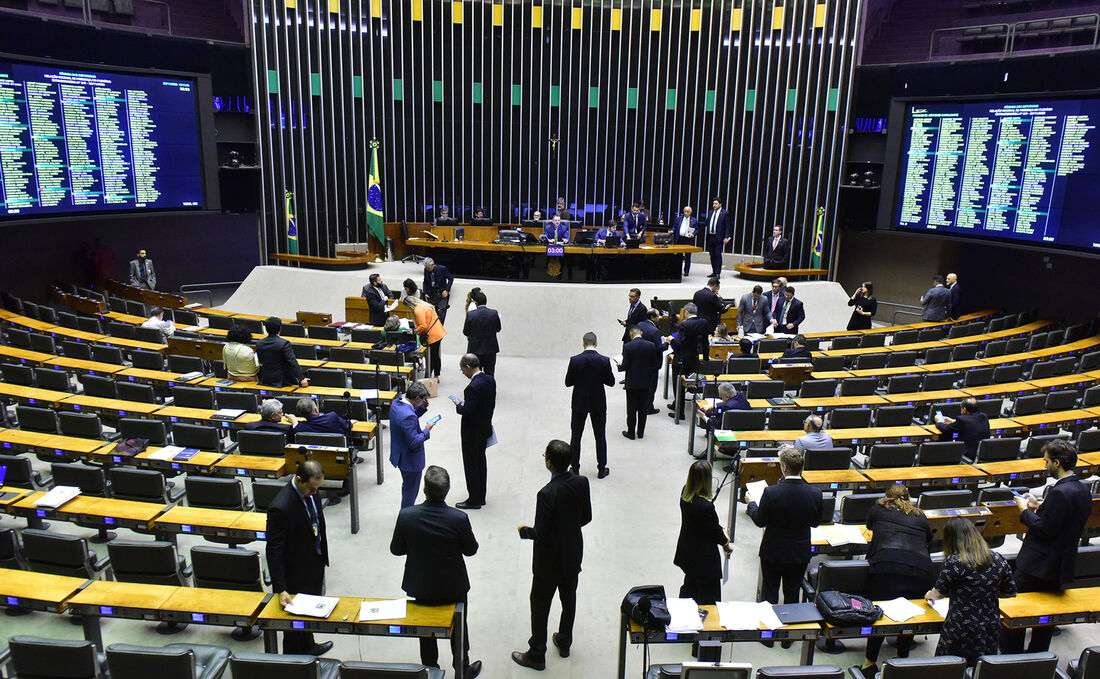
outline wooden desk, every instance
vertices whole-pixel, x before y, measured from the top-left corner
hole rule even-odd
[[[852,377],[879,377],[902,376],[917,374],[924,374],[926,370],[924,366],[899,366],[892,367],[852,370],[847,371]]]
[[[330,369],[339,369],[350,372],[377,372],[390,373],[407,378],[412,372],[412,366],[398,366],[369,363],[371,364],[352,363],[328,361],[317,361],[318,365],[314,367],[322,367]],[[300,365],[306,367],[303,361],[299,360]]]
[[[258,540],[266,540],[266,523],[267,517],[265,513],[257,512],[243,512],[229,527],[230,535],[235,538],[239,538],[242,543],[252,542]]]
[[[915,406],[920,405],[943,401],[961,400],[968,396],[964,391],[957,389],[915,392],[901,394],[887,394],[882,397],[891,404],[898,405],[911,405]]]
[[[990,510],[991,514],[982,529],[983,537],[988,539],[1008,535],[1017,535],[1027,532],[1027,528],[1020,520],[1021,512],[1014,500],[984,502],[983,506]]]
[[[192,383],[200,380],[193,380],[186,382],[180,382],[179,380],[181,373],[169,371],[163,371],[135,368],[134,367],[121,369],[116,375],[126,378],[128,381],[147,384],[164,387],[172,387],[178,384],[182,386],[190,386]]]
[[[113,375],[123,371],[125,366],[116,364],[94,361],[65,357],[57,357],[51,356],[44,364],[51,367],[66,369],[82,374],[97,375]]]
[[[1066,375],[1037,379],[1029,383],[1040,389],[1052,391],[1058,390],[1062,388],[1090,386],[1098,381],[1098,377],[1087,373],[1085,374],[1076,374]]]
[[[801,476],[808,484],[816,486],[827,492],[864,487],[869,482],[860,470],[852,469],[844,470],[817,470],[803,471]]]
[[[1030,431],[1035,431],[1047,428],[1058,428],[1064,424],[1072,428],[1078,427],[1087,428],[1100,417],[1091,410],[1076,409],[1067,411],[1045,413],[1010,418]]]
[[[1011,485],[1017,485],[1013,482],[1033,481],[1045,479],[1047,475],[1045,462],[1043,458],[1035,458],[1031,459],[1011,460],[997,462],[985,462],[972,465],[987,474],[989,483],[1002,483],[1007,482]]]
[[[1010,418],[997,418],[989,420],[990,431],[992,436],[1011,436],[1023,432],[1024,428],[1021,424]],[[936,425],[929,425],[934,428]]]
[[[342,597],[332,613],[325,619],[295,616],[287,613],[281,606],[277,596],[272,596],[257,616],[257,624],[264,629],[264,650],[269,653],[279,653],[279,646],[276,632],[296,630],[309,631],[320,633],[402,637],[449,638],[453,635],[457,636],[457,647],[463,647],[465,634],[462,604],[451,604],[440,606],[422,606],[409,602],[404,619],[358,622],[361,602],[376,600],[357,597]],[[462,655],[458,654],[454,661],[456,676],[462,677]]]
[[[68,392],[56,391],[23,386],[0,382],[0,398],[6,398],[21,404],[53,406],[74,395]]]
[[[189,507],[173,506],[154,520],[153,527],[158,531],[168,533],[183,533],[210,536],[226,539],[231,537],[231,527],[245,512],[234,510],[223,510]],[[267,539],[265,535],[258,539]]]
[[[32,492],[26,489],[14,487],[2,486],[0,489],[0,508],[5,510]]]
[[[96,413],[114,417],[147,417],[161,408],[160,404],[94,397],[82,395],[66,395],[68,396],[57,404],[60,409],[65,410]]]
[[[939,432],[930,431],[928,427],[922,426],[898,426],[826,430],[837,444],[850,443],[854,445],[862,443],[868,445],[875,443],[921,441],[939,436]],[[805,433],[803,430],[726,431],[720,430],[715,432],[715,438],[718,443],[733,447],[747,447],[756,444],[773,444],[793,441]]]
[[[136,349],[159,353],[163,355],[167,353],[168,348],[167,344],[149,342],[111,336],[102,340],[103,343],[109,346],[121,347],[129,349]]]
[[[52,336],[66,338],[84,342],[101,343],[110,336],[68,328],[61,326],[50,326],[49,331]]]
[[[23,498],[9,507],[11,513],[34,520],[46,518],[70,522],[97,528],[109,529],[117,527],[124,527],[134,529],[148,529],[152,524],[153,520],[163,513],[168,507],[162,504],[130,501],[84,495],[78,496],[56,509],[37,507],[33,503],[46,494],[44,491],[37,491]]]
[[[76,594],[89,581],[85,578],[64,576],[10,569],[0,569],[0,606],[58,613],[65,611],[68,606],[67,601]]]
[[[1011,398],[1033,393],[1041,389],[1034,384],[1027,382],[1010,382],[1012,383],[994,384],[977,387],[964,387],[960,390],[967,395],[982,399],[994,397],[1003,398]]]
[[[211,466],[211,472],[218,475],[227,476],[246,476],[254,478],[260,478],[277,479],[289,473],[290,464],[285,458],[250,455],[229,454],[223,456]]]
[[[924,613],[902,623],[896,622],[884,616],[869,627],[865,626],[834,626],[828,623],[822,623],[824,637],[830,639],[857,638],[864,638],[870,636],[888,636],[900,634],[934,634],[939,632],[945,619],[922,599],[909,600],[923,609]]]
[[[263,396],[271,394],[289,394],[295,391],[296,387],[278,387],[261,385],[256,381],[235,381],[228,385],[221,384],[224,378],[209,377],[187,384],[197,386],[211,387],[218,391],[227,390],[236,391],[248,391],[255,392]]]
[[[4,362],[13,363],[38,365],[55,357],[51,354],[22,349],[6,345],[0,345],[0,356],[4,357]]]
[[[142,468],[176,472],[207,474],[213,473],[212,469],[217,462],[225,456],[221,453],[202,451],[197,452],[187,461],[152,459],[151,456],[163,448],[156,446],[151,446],[144,451],[129,458],[114,456],[109,460],[115,464],[129,464]],[[92,455],[100,456],[100,452]]]
[[[69,608],[76,614],[82,616],[85,639],[92,642],[100,652],[104,650],[100,625],[100,618],[105,617],[146,620],[156,620],[160,609],[179,587],[96,580],[68,600]]]
[[[1066,589],[1061,592],[1031,592],[1021,593],[1012,598],[1001,599],[999,605],[1003,626],[1010,628],[1024,628],[1028,627],[1077,623],[1096,622],[1099,616],[1096,611],[1100,610],[1100,587]]]
[[[871,469],[862,470],[863,475],[868,479],[872,488],[882,488],[899,482],[911,487],[950,486],[961,486],[974,485],[987,479],[986,472],[971,465],[961,465],[928,466],[895,468]]]
[[[28,452],[33,450],[43,442],[54,436],[53,434],[27,431],[15,429],[7,429],[0,432],[0,447],[7,452]]]
[[[180,422],[213,426],[224,428],[239,429],[252,422],[259,421],[260,417],[258,413],[245,413],[234,420],[222,420],[212,418],[217,410],[182,407],[178,406],[164,406],[155,411],[151,416],[172,423]]]
[[[192,587],[176,587],[174,592],[161,605],[158,610],[158,619],[185,624],[197,623],[227,626],[246,627],[254,625],[260,611],[270,598],[278,596],[261,592],[254,592]]]
[[[43,458],[47,457],[52,461],[66,461],[87,459],[89,455],[102,449],[106,452],[113,450],[116,443],[107,443],[98,439],[89,439],[59,435],[51,435],[46,439],[28,446],[28,450]]]
[[[133,315],[125,313],[113,311],[108,311],[110,312],[98,314],[100,318],[113,320],[122,323],[139,326],[148,320],[146,317]]]
[[[878,395],[869,395],[867,396],[831,397],[811,398],[795,398],[795,405],[799,408],[807,408],[818,411],[849,407],[869,407],[890,405],[886,399]]]

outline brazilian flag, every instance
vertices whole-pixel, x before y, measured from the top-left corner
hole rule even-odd
[[[288,252],[295,255],[299,253],[297,231],[296,220],[293,201],[293,194],[286,190],[285,195],[286,223],[288,247]]]
[[[370,145],[372,150],[367,201],[367,223],[369,235],[375,237],[380,243],[385,244],[382,193],[378,165],[378,150],[381,144],[376,140],[371,140]]]
[[[811,261],[811,268],[820,268],[823,248],[823,240],[825,207],[819,207],[816,212],[816,224]]]

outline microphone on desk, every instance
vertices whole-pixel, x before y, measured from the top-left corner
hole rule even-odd
[[[344,417],[347,421],[351,419],[350,392],[351,391],[345,390],[342,396],[345,401],[345,406]]]

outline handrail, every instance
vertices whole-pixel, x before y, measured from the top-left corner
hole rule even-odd
[[[205,293],[208,297],[208,306],[213,306],[213,290],[209,288],[237,286],[245,281],[229,281],[227,282],[214,282],[204,283],[184,284],[179,287],[179,293],[188,296],[201,293]]]
[[[921,317],[923,312],[923,307],[914,305],[910,305],[885,301],[879,300],[878,305],[885,305],[899,308],[894,313],[891,320],[891,325],[897,325],[897,316],[900,314],[906,314]],[[913,311],[906,311],[908,310],[915,310]]]
[[[1079,14],[1044,17],[1009,23],[1004,22],[998,23],[945,27],[936,29],[931,33],[928,61],[933,61],[937,43],[937,36],[949,33],[963,31],[967,29],[983,29],[993,27],[1005,27],[1005,32],[997,36],[1005,40],[1001,53],[1002,58],[1012,56],[1017,53],[1016,44],[1017,33],[1027,33],[1019,29],[1029,24],[1042,21],[1049,22],[1062,19],[1073,20],[1084,17],[1092,17],[1096,19],[1091,27],[1094,34],[1091,44],[1076,46],[1080,48],[1095,48],[1100,42],[1100,13],[1083,13]],[[988,58],[995,53],[989,52],[970,55],[948,55],[952,60],[971,58]]]
[[[1012,35],[1014,31],[1014,27],[1007,23],[1002,22],[997,23],[940,28],[933,30],[930,41],[930,45],[928,57],[928,61],[932,61],[936,45],[936,40],[937,34],[963,31],[963,30],[977,28],[982,29],[994,27],[1004,27],[1004,33],[996,37],[1002,37],[1004,41],[1001,53],[1002,57],[1007,56]],[[978,56],[987,58],[994,53],[984,53]]]

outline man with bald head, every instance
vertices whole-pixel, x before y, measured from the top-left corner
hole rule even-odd
[[[681,214],[674,218],[672,226],[676,239],[676,244],[683,245],[696,246],[696,237],[697,219],[693,215],[693,210],[691,206],[684,206]],[[686,276],[690,274],[691,258],[691,253],[684,253],[684,260],[683,275]]]
[[[958,279],[956,273],[949,273],[946,277],[946,282],[950,295],[950,299],[948,313],[948,317],[954,319],[958,318],[961,314],[960,307],[960,289],[958,286]]]
[[[795,440],[794,447],[798,451],[803,453],[807,450],[827,449],[833,447],[833,441],[830,435],[824,431],[823,419],[817,415],[811,415],[804,420],[804,435]]]

